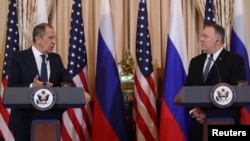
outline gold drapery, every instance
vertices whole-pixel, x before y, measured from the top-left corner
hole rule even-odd
[[[36,2],[37,4],[37,0],[17,0],[17,6],[18,18],[19,36],[19,40],[20,50],[23,50],[29,47],[32,43],[32,29],[33,29],[35,25],[35,20],[37,15],[36,8],[37,10]],[[48,15],[49,15],[52,5],[53,0],[45,0],[46,4],[47,11]]]

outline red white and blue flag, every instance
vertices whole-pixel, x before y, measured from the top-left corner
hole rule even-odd
[[[84,28],[83,23],[82,11],[82,7],[81,0],[74,0],[73,2],[71,14],[71,19],[70,36],[69,45],[68,64],[67,68],[76,87],[79,87],[83,88],[85,92],[89,92],[87,80],[87,54],[85,44]],[[66,110],[63,114],[61,126],[61,137],[63,141],[91,141],[92,123],[92,115],[91,108],[89,102],[82,108],[71,108]]]
[[[246,22],[244,12],[244,8],[243,1],[241,0],[236,0],[234,3],[233,21],[233,25],[231,33],[231,38],[230,51],[233,52],[240,54],[244,59],[246,67],[247,78],[248,86],[250,83],[250,76],[249,59],[249,55],[247,49],[247,42],[246,37],[247,39],[246,32]],[[248,106],[241,109],[241,123],[244,124],[250,124],[250,107]]]
[[[3,92],[5,87],[8,87],[8,64],[10,63],[13,53],[19,51],[19,36],[18,25],[17,27],[18,22],[17,7],[16,0],[9,0],[9,9],[8,14],[7,29],[6,40],[5,49],[3,66],[2,77],[1,85],[0,108],[0,136],[5,140],[10,141],[14,141],[14,138],[11,132],[8,127],[10,113],[10,109],[5,108],[2,104]]]
[[[178,106],[174,103],[174,99],[178,93],[184,85],[187,76],[188,70],[187,53],[186,42],[183,17],[182,12],[181,0],[172,0],[171,10],[170,15],[169,33],[167,43],[167,49],[165,66],[165,70],[162,100],[161,109],[159,135],[159,141],[188,141],[189,122],[189,118],[187,113],[184,107]],[[178,72],[175,71],[178,70]]]
[[[134,90],[133,113],[133,118],[135,125],[135,131],[136,137],[135,135],[136,140],[141,141],[158,141],[158,133],[156,107],[156,98],[154,78],[151,51],[150,36],[148,26],[148,22],[147,5],[146,0],[140,0],[139,3],[137,22],[136,45],[136,68],[134,80]]]
[[[127,131],[125,123],[126,122],[125,117],[125,112],[123,98],[116,60],[116,56],[113,27],[111,15],[110,6],[109,0],[100,0],[100,14],[98,38],[97,54],[96,71],[96,84],[95,89],[96,93],[94,96],[93,122],[93,128],[92,141],[127,141]]]

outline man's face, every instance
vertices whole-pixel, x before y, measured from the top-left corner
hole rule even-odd
[[[215,32],[214,28],[212,27],[205,27],[202,32],[201,34],[200,41],[202,51],[203,51],[209,54],[213,53],[216,48],[216,44],[219,40],[218,41],[218,36]]]
[[[56,37],[55,32],[52,28],[46,27],[46,29],[44,35],[40,38],[39,43],[40,49],[42,50],[39,50],[43,53],[47,53],[47,54],[52,52],[54,48],[56,41]]]

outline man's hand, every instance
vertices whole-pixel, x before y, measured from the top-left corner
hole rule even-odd
[[[193,117],[197,119],[195,120],[201,124],[204,124],[206,119],[206,116],[204,112],[199,108],[198,108],[192,112]]]
[[[44,86],[51,87],[54,85],[52,83],[48,82],[43,82],[39,80],[39,75],[36,75],[33,81],[32,86],[33,87],[39,87]]]

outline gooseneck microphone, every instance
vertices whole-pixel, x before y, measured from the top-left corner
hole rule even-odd
[[[220,84],[222,82],[220,72],[215,60],[213,58],[213,54],[210,54],[210,55],[212,58],[212,60],[214,64],[216,71],[218,75],[218,80]]]

